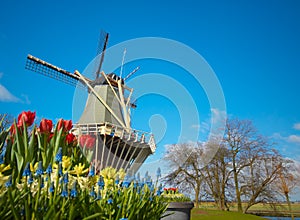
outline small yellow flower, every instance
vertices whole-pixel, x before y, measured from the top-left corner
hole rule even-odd
[[[11,169],[10,165],[5,166],[5,164],[1,164],[0,167],[0,173],[4,172],[10,169]]]
[[[9,178],[9,176],[5,176],[1,173],[6,171],[10,169],[11,169],[10,165],[4,166],[6,165],[2,164],[0,166],[0,185],[3,185]]]
[[[62,167],[64,171],[69,169],[71,165],[71,158],[67,156],[63,156],[62,161]]]
[[[87,172],[88,172],[88,168],[84,169],[85,167],[86,166],[81,163],[77,164],[79,165],[75,165],[75,167],[68,173],[73,174],[77,174],[75,175],[79,176]]]
[[[36,170],[38,166],[38,162],[37,161],[33,167],[32,163],[30,163],[30,170],[31,172],[35,172],[35,170]]]
[[[126,173],[124,169],[122,167],[117,173],[118,177],[119,175],[119,180],[122,181],[124,180]]]
[[[103,176],[104,180],[107,179],[115,179],[117,174],[115,169],[111,167],[108,167],[106,168],[101,171],[101,175]]]

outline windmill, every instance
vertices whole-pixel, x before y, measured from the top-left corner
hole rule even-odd
[[[95,164],[95,169],[102,169],[108,166],[118,169],[122,168],[134,174],[149,155],[155,152],[156,146],[154,136],[150,133],[133,129],[131,127],[131,109],[137,106],[131,100],[133,89],[126,85],[126,80],[139,69],[137,68],[127,75],[126,77],[122,78],[122,70],[120,76],[113,73],[106,74],[101,70],[109,36],[108,32],[101,35],[104,37],[104,43],[99,46],[99,62],[97,62],[95,73],[95,79],[89,79],[76,70],[72,73],[51,64],[31,55],[28,55],[25,68],[38,73],[72,85],[86,88],[88,92],[88,96],[84,110],[78,122],[74,125],[73,132],[77,137],[83,148],[93,148],[92,160]],[[87,146],[92,143],[93,146]]]

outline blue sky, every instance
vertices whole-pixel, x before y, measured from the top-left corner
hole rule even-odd
[[[78,70],[82,72],[95,55],[100,28],[110,33],[109,46],[134,38],[145,37],[164,37],[181,42],[192,48],[204,57],[216,74],[223,89],[228,114],[243,119],[252,119],[260,133],[272,137],[277,144],[277,148],[286,156],[300,161],[300,104],[299,100],[300,64],[299,60],[300,42],[300,2],[295,0],[279,1],[169,1],[31,1],[1,1],[0,6],[0,104],[2,113],[10,113],[16,116],[23,110],[35,110],[39,118],[46,117],[54,120],[58,118],[72,119],[73,87],[28,71],[24,68],[27,54],[29,53],[70,71]],[[163,97],[148,95],[138,101],[139,108],[134,112],[134,125],[141,129],[149,130],[148,120],[152,115],[159,115],[154,119],[166,123],[166,134],[158,144],[159,149],[163,149],[163,145],[176,142],[179,131],[177,126],[178,112],[173,103]],[[145,63],[137,75],[147,72],[159,72],[175,78],[185,86],[193,97],[199,111],[200,120],[205,124],[210,116],[210,109],[205,94],[199,85],[193,85],[192,80],[176,67],[153,61],[151,64]],[[128,73],[135,64],[127,64],[124,71]],[[198,126],[191,122],[189,129]],[[158,158],[163,150],[158,150]]]

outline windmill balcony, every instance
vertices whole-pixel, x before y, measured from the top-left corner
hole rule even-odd
[[[84,135],[91,135],[96,138],[95,144],[93,147],[93,154],[92,158],[95,163],[98,167],[98,169],[102,169],[109,166],[119,169],[122,168],[133,173],[137,172],[137,171],[142,164],[149,155],[154,153],[156,149],[156,146],[154,137],[151,133],[138,130],[125,128],[108,122],[104,123],[97,123],[79,124],[75,124],[72,132],[80,139]]]

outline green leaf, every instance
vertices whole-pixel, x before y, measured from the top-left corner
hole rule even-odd
[[[89,216],[85,218],[83,218],[83,220],[87,220],[96,218],[102,215],[100,214],[102,213],[96,213],[94,214]]]
[[[14,151],[16,156],[17,162],[17,167],[19,175],[21,175],[21,171],[23,167],[24,162],[24,158],[23,157],[19,152],[15,151]]]

